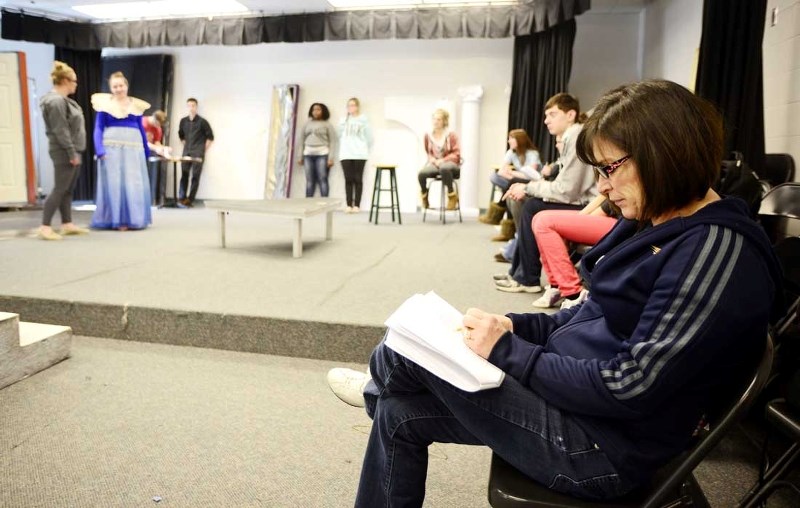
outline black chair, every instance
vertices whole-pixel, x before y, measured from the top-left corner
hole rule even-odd
[[[785,235],[786,219],[800,219],[800,183],[789,182],[775,186],[763,197],[759,210],[759,219],[767,234],[773,244],[777,243]]]
[[[777,256],[783,268],[783,289],[787,308],[784,315],[773,325],[772,331],[776,344],[775,365],[771,379],[781,380],[776,384],[782,388],[785,397],[772,400],[766,404],[765,418],[768,425],[790,439],[791,443],[775,462],[768,466],[770,434],[769,429],[763,445],[761,466],[758,479],[739,503],[739,507],[755,507],[765,502],[776,489],[788,488],[800,494],[800,488],[785,479],[800,459],[800,399],[800,372],[797,361],[800,354],[800,339],[798,327],[800,304],[800,237],[789,237],[779,241],[774,247]]]
[[[768,423],[790,438],[792,443],[784,453],[768,469],[762,470],[761,478],[741,501],[737,507],[741,508],[750,508],[763,505],[775,490],[782,488],[789,488],[800,496],[800,488],[786,479],[788,475],[800,457],[800,411],[787,403],[786,399],[777,399],[767,403],[766,414],[766,419]],[[765,442],[765,451],[768,446]]]
[[[781,153],[779,154],[766,154],[765,159],[765,165],[763,169],[758,172],[760,179],[768,182],[770,186],[774,187],[784,183],[790,182],[794,179],[795,169],[795,164],[792,155]]]
[[[575,498],[556,492],[528,478],[497,456],[493,454],[488,491],[489,504],[495,508],[612,508],[697,506],[708,507],[708,502],[692,473],[695,468],[722,439],[733,425],[742,418],[755,401],[768,379],[772,366],[773,348],[772,339],[767,335],[763,354],[748,383],[742,389],[741,394],[707,431],[702,434],[692,448],[681,454],[657,472],[649,484],[617,500],[603,501],[588,501]]]
[[[459,222],[463,222],[460,204],[459,178],[454,175],[453,180],[454,191],[458,197],[455,210],[446,210],[446,202],[447,198],[446,187],[442,181],[440,174],[428,180],[434,180],[428,187],[428,191],[430,196],[430,189],[435,182],[438,182],[440,186],[440,200],[439,207],[431,207],[423,209],[423,222],[426,222],[427,209],[438,210],[439,212],[439,219],[442,224],[446,224],[446,212],[449,211],[458,212]]]

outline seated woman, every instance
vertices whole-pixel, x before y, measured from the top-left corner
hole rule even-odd
[[[498,203],[490,203],[486,215],[480,216],[479,221],[488,224],[498,225],[506,211],[505,203],[502,196],[507,191],[509,186],[514,183],[526,183],[532,180],[538,180],[543,177],[539,171],[541,162],[538,150],[524,129],[514,129],[509,132],[508,141],[509,148],[505,155],[502,167],[497,172],[493,172],[490,176],[490,181],[501,189],[501,197]]]
[[[780,269],[763,230],[749,218],[746,204],[737,198],[721,198],[711,188],[719,172],[723,148],[722,118],[713,106],[674,82],[655,80],[621,86],[604,95],[579,136],[577,148],[580,159],[596,167],[599,191],[620,208],[623,218],[583,259],[583,269],[591,284],[591,296],[582,304],[549,316],[543,313],[498,315],[470,308],[463,319],[465,345],[507,373],[500,387],[472,393],[459,390],[380,343],[372,353],[368,374],[337,368],[327,375],[333,391],[342,398],[364,404],[373,420],[355,503],[358,507],[423,505],[429,444],[438,442],[485,445],[526,475],[557,491],[588,499],[618,498],[649,480],[657,469],[691,445],[693,432],[706,414],[713,414],[734,397],[738,382],[747,378],[763,350],[772,304],[780,284]]]
[[[571,259],[565,242],[573,242],[586,245],[594,245],[612,229],[619,215],[617,210],[602,193],[594,200],[580,211],[562,210],[546,210],[534,215],[532,226],[539,250],[541,262],[550,282],[550,288],[546,289],[541,297],[533,302],[533,307],[548,308],[556,306],[561,300],[573,301],[586,296],[579,276]]]
[[[432,119],[433,126],[431,132],[424,135],[424,148],[427,155],[427,164],[419,171],[418,178],[421,190],[422,205],[425,209],[429,208],[427,179],[441,175],[442,183],[448,190],[448,200],[446,208],[452,210],[456,209],[458,199],[453,186],[453,179],[459,177],[461,160],[459,139],[457,135],[448,129],[449,123],[449,113],[442,109],[435,109]]]

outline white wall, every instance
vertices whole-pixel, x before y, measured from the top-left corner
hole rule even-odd
[[[645,7],[644,14],[644,42],[643,79],[658,78],[671,80],[694,90],[694,83],[697,51],[699,47],[702,33],[702,20],[703,2],[698,0],[654,0]]]
[[[588,111],[605,92],[619,85],[641,79],[641,72],[639,68],[640,52],[640,32],[641,14],[637,13],[592,14],[591,11],[576,17],[577,30],[573,53],[573,65],[569,87],[569,91],[579,99],[583,110]]]
[[[765,140],[767,153],[788,153],[793,156],[796,165],[795,182],[800,180],[800,0],[769,0],[767,13],[763,47],[764,92],[765,114]],[[779,10],[778,21],[775,26],[771,26],[771,12],[776,6]]]
[[[0,39],[0,51],[5,52],[9,51],[26,53],[26,58],[29,86],[31,125],[35,126],[32,136],[34,153],[34,162],[36,166],[39,181],[37,186],[42,188],[48,194],[54,183],[52,162],[48,154],[48,145],[44,125],[38,105],[38,99],[52,88],[52,82],[50,78],[54,55],[54,46],[46,44],[30,43]]]

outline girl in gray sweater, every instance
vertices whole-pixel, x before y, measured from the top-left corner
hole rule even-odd
[[[300,150],[302,154],[302,158],[298,160],[298,164],[304,164],[306,183],[306,197],[313,197],[317,185],[319,185],[321,197],[327,197],[329,193],[328,172],[333,163],[337,145],[337,136],[333,126],[329,121],[330,115],[328,108],[322,103],[313,103],[309,110],[309,119],[304,126],[301,132],[300,143]]]
[[[77,86],[77,77],[75,71],[63,62],[55,61],[51,74],[54,88],[40,99],[40,103],[49,144],[49,154],[54,164],[54,173],[55,185],[44,204],[43,221],[38,233],[39,237],[46,240],[61,240],[63,235],[76,235],[87,234],[89,230],[77,226],[72,222],[71,211],[73,190],[77,181],[82,160],[82,153],[86,147],[86,137],[83,112],[78,103],[67,96],[75,93]],[[57,208],[60,212],[62,223],[60,234],[53,231],[50,224]]]

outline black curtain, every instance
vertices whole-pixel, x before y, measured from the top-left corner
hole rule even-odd
[[[514,43],[512,88],[509,109],[509,130],[519,128],[525,129],[538,148],[543,162],[551,161],[556,158],[555,141],[543,124],[545,104],[549,98],[558,93],[567,91],[571,71],[573,46],[576,32],[576,22],[571,19],[545,31],[515,38]]]
[[[757,173],[763,170],[765,157],[762,52],[762,45],[767,7],[767,0],[704,0],[703,26],[695,89],[697,94],[713,102],[719,107],[725,118],[726,134],[726,148],[728,152],[735,150],[743,153],[744,158]]]
[[[96,185],[96,174],[94,160],[94,146],[93,139],[94,113],[91,106],[90,96],[100,89],[102,79],[101,74],[101,52],[93,50],[82,51],[55,47],[55,59],[66,63],[74,69],[78,80],[78,85],[76,93],[73,97],[83,109],[87,136],[87,145],[78,181],[73,195],[75,200],[94,200]]]

